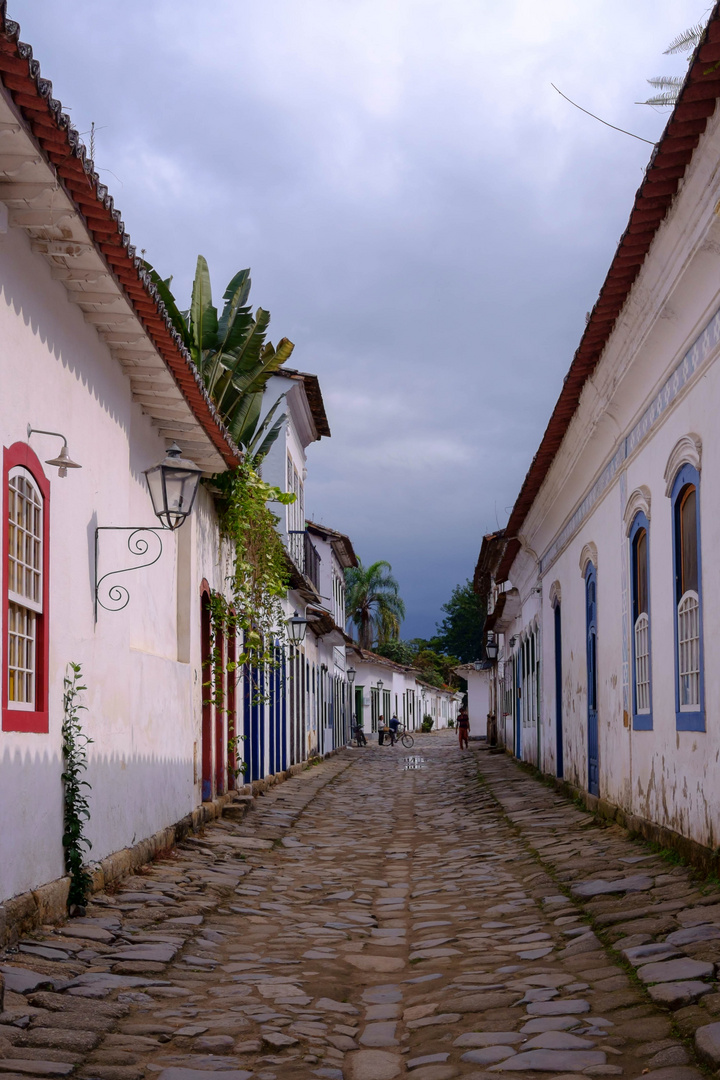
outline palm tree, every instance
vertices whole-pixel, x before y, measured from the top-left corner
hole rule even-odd
[[[358,558],[358,566],[346,569],[346,602],[347,618],[358,630],[358,641],[361,648],[371,649],[375,641],[381,644],[398,637],[400,625],[405,616],[405,605],[399,595],[399,584],[392,574],[392,566],[386,561],[381,560],[365,567]]]
[[[197,261],[190,309],[181,312],[170,289],[172,278],[162,279],[149,263],[145,266],[164,303],[173,325],[189,352],[222,419],[236,443],[244,449],[255,464],[259,464],[279,435],[286,413],[281,415],[270,425],[285,396],[278,398],[260,424],[260,416],[265,385],[269,379],[292,354],[295,345],[286,338],[282,338],[276,348],[265,340],[270,320],[270,313],[259,307],[254,316],[247,302],[251,284],[250,269],[240,270],[228,284],[223,298],[225,302],[221,316],[213,304],[209,271],[205,258],[200,254]]]
[[[646,81],[659,92],[644,102],[637,103],[662,107],[671,107],[675,105],[681,89],[685,80],[685,76],[659,76]],[[684,31],[675,38],[664,52],[664,56],[684,52],[690,52],[694,55],[705,28],[704,24],[698,23]],[[688,62],[692,61],[692,54]]]

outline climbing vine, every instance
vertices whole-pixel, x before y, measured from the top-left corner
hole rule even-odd
[[[82,730],[80,714],[87,707],[79,703],[79,695],[88,688],[80,683],[82,676],[81,665],[71,662],[67,666],[64,682],[62,737],[64,768],[61,778],[64,786],[64,825],[62,842],[64,848],[65,868],[70,877],[68,908],[84,905],[91,887],[91,876],[85,868],[83,848],[90,850],[91,844],[84,833],[85,826],[90,817],[89,801],[84,789],[90,790],[90,784],[83,778],[87,767],[87,747],[92,741]]]
[[[248,460],[234,470],[214,477],[212,483],[219,516],[220,532],[228,560],[225,592],[213,591],[210,598],[211,633],[212,637],[208,679],[204,684],[214,705],[228,714],[228,758],[239,757],[239,739],[224,699],[222,674],[225,670],[230,678],[238,679],[236,672],[247,664],[251,672],[267,669],[277,663],[277,637],[284,636],[282,600],[287,593],[290,577],[285,549],[276,528],[279,519],[268,504],[275,502],[287,505],[295,501],[295,495],[264,482]],[[236,660],[224,657],[220,645],[221,635],[227,642],[232,634],[240,646]],[[263,700],[263,695],[257,680],[253,679],[254,701]],[[234,775],[244,772],[245,764],[238,759]]]

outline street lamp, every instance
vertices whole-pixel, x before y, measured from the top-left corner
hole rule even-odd
[[[192,461],[182,458],[180,447],[173,443],[162,462],[144,472],[148,484],[154,512],[166,529],[175,530],[182,525],[191,512],[198,489],[201,471]]]
[[[384,684],[382,680],[383,679],[379,679],[377,685],[378,689],[381,693]]]
[[[72,460],[69,455],[68,448],[67,439],[62,433],[50,431],[42,429],[35,429],[28,423],[27,430],[28,441],[33,433],[46,435],[56,437],[64,440],[59,454],[56,458],[46,459],[45,463],[58,468],[58,476],[61,478],[67,477],[67,468],[81,468],[82,466]]]
[[[101,593],[103,583],[120,575],[154,565],[161,557],[163,550],[161,531],[176,531],[191,513],[197,492],[202,470],[191,461],[181,458],[181,448],[174,443],[167,451],[164,459],[156,465],[144,471],[155,515],[162,522],[162,530],[144,526],[97,526],[95,530],[95,621],[97,622],[98,606],[110,611],[123,611],[130,599],[130,593],[124,585],[106,584]],[[128,533],[127,548],[131,555],[146,559],[133,566],[107,572],[99,577],[100,533],[111,532]],[[68,458],[66,442],[58,458],[48,463],[59,466],[59,475],[65,475],[64,470],[70,467],[79,467]]]
[[[296,610],[291,618],[287,620],[287,625],[289,640],[293,645],[298,646],[303,643],[305,639],[308,620],[298,615]]]
[[[347,669],[346,676],[347,674],[347,680],[351,688],[356,676],[356,670],[352,666]]]
[[[492,632],[489,632],[486,643],[485,650],[488,661],[494,662],[497,660],[499,648],[497,640]]]

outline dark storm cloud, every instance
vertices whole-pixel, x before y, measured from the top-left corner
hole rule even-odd
[[[666,118],[632,103],[645,94],[644,77],[681,66],[660,56],[670,37],[705,14],[697,0],[590,0],[586,3],[466,0],[213,0],[200,7],[185,0],[97,4],[97,0],[28,1],[10,7],[80,131],[98,124],[96,159],[136,242],[186,299],[198,251],[208,258],[218,298],[236,268],[253,267],[253,301],[271,310],[273,336],[288,335],[297,345],[293,362],[321,378],[334,439],[310,448],[307,505],[313,517],[350,533],[363,560],[390,559],[408,605],[407,635],[430,634],[453,585],[471,575],[483,531],[503,524],[537,445],[628,215],[651,147],[602,127],[556,97],[550,81],[613,122],[656,140]]]

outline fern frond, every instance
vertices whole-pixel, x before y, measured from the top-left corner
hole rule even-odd
[[[697,47],[700,39],[705,29],[704,24],[699,23],[690,27],[677,36],[669,45],[664,54],[669,55],[681,52],[687,52]]]
[[[674,88],[678,90],[682,87],[684,80],[684,76],[660,76],[646,80],[650,85],[659,90],[666,90]]]
[[[657,95],[643,102],[639,102],[637,103],[651,106],[670,107],[675,106],[677,99],[677,91],[668,91],[668,92]]]

